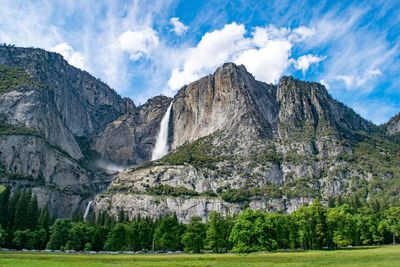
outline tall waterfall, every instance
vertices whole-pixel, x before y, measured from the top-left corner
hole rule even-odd
[[[83,217],[83,221],[86,221],[86,219],[89,213],[91,205],[93,201],[89,201],[89,202],[85,210]]]
[[[157,137],[155,146],[152,153],[152,159],[150,160],[155,160],[159,159],[168,153],[168,129],[171,110],[172,106],[172,102],[171,102],[168,108],[161,121],[160,125],[160,129]]]

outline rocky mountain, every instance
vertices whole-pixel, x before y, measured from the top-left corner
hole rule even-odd
[[[346,198],[352,201],[368,201],[377,205],[385,205],[398,199],[400,189],[399,185],[398,144],[391,141],[381,133],[377,127],[359,116],[354,111],[332,98],[321,84],[297,80],[291,77],[282,77],[277,86],[257,81],[243,67],[228,63],[217,69],[214,74],[205,77],[182,88],[173,99],[168,142],[172,151],[161,160],[121,172],[115,178],[107,191],[96,197],[93,205],[95,212],[106,211],[116,215],[123,209],[131,218],[139,215],[155,217],[168,213],[176,213],[180,220],[187,221],[195,215],[205,219],[210,211],[216,210],[224,214],[233,214],[247,207],[258,209],[290,212],[316,198],[321,198],[326,204]]]
[[[146,115],[151,111],[152,103],[137,109],[130,99],[123,99],[104,83],[85,72],[71,66],[58,54],[32,48],[24,48],[2,45],[0,51],[0,182],[15,187],[30,187],[38,197],[40,206],[47,204],[56,216],[70,216],[84,209],[88,200],[106,187],[112,178],[110,174],[105,173],[96,161],[101,159],[108,160],[115,156],[116,162],[131,164],[140,157],[148,161],[150,148],[145,149],[129,161],[127,153],[130,143],[124,143],[125,148],[117,148],[118,143],[135,138],[126,131],[119,135],[126,139],[119,140],[116,134],[110,144],[114,149],[105,155],[107,147],[101,144],[101,135],[119,121],[128,121],[135,117],[134,126],[137,122],[135,118],[155,127],[148,119],[157,121],[157,115]],[[151,138],[151,127],[147,127],[136,135],[143,133],[146,137],[135,137],[142,147],[146,147],[146,138]],[[96,154],[93,150],[98,151],[100,155]],[[125,129],[119,128],[119,132]]]
[[[390,137],[393,127],[380,128],[362,118],[349,108],[332,98],[321,84],[297,80],[291,77],[282,77],[276,86],[258,81],[242,66],[226,63],[211,74],[182,88],[173,99],[162,96],[151,98],[143,105],[137,106],[129,99],[123,99],[104,83],[85,72],[70,66],[60,55],[39,49],[4,46],[0,47],[0,183],[9,185],[14,189],[18,187],[31,188],[38,197],[41,206],[48,204],[55,216],[69,216],[83,211],[89,200],[94,199],[90,210],[98,214],[105,211],[116,216],[123,210],[132,218],[139,215],[155,217],[175,212],[180,220],[187,221],[194,215],[206,219],[209,211],[216,210],[224,214],[234,214],[245,208],[290,212],[318,197],[327,205],[333,201],[352,201],[367,202],[372,205],[389,205],[398,202],[400,191],[399,143]],[[171,152],[159,160],[150,161],[160,128],[160,124],[171,103],[167,138],[163,140]],[[114,174],[106,170],[124,169]]]
[[[395,135],[399,133],[400,133],[400,113],[390,119],[388,122],[383,125],[384,130],[390,135]]]

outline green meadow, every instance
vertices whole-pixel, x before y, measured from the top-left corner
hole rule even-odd
[[[283,252],[248,254],[192,254],[170,255],[120,255],[80,254],[58,254],[34,252],[4,252],[0,253],[0,266],[32,266],[36,267],[59,266],[74,266],[79,267],[94,266],[98,267],[103,266],[155,266],[159,267],[168,266],[224,266],[228,267],[245,266],[351,266],[400,266],[400,246],[386,246],[382,247],[358,248],[351,249],[328,251]]]

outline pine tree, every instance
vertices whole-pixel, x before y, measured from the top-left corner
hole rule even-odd
[[[14,224],[14,230],[24,230],[28,228],[29,228],[29,223],[28,210],[31,199],[31,191],[24,191],[21,195],[16,205],[15,211]]]
[[[7,226],[8,220],[8,210],[10,194],[8,187],[2,186],[0,186],[0,225],[4,230]]]
[[[39,208],[38,207],[37,197],[35,194],[31,199],[27,212],[27,216],[28,222],[27,220],[28,225],[27,225],[29,229],[33,230],[37,227],[38,219]]]
[[[38,221],[38,225],[42,228],[46,230],[48,232],[50,224],[50,218],[48,210],[48,206],[47,205],[41,210],[40,215]]]
[[[16,209],[17,204],[20,198],[22,193],[21,192],[18,188],[12,196],[9,202],[8,208],[7,225],[7,229],[9,229],[12,233],[12,231],[14,228],[14,224]]]

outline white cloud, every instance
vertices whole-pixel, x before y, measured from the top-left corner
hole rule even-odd
[[[159,39],[156,32],[151,28],[148,27],[141,31],[126,31],[119,36],[118,39],[121,49],[130,53],[130,58],[133,60],[139,60],[142,56],[147,55],[153,51],[159,44]]]
[[[290,39],[295,42],[298,42],[303,41],[308,38],[311,37],[316,34],[316,30],[313,28],[309,28],[304,26],[300,26],[300,27],[294,29],[291,35],[290,34]]]
[[[328,91],[330,88],[330,86],[328,82],[323,79],[322,79],[318,82],[325,86],[325,87]]]
[[[182,35],[188,30],[188,26],[187,26],[180,21],[178,17],[174,17],[170,19],[170,23],[171,23],[173,27],[173,31],[174,31],[176,35],[180,36]]]
[[[363,75],[360,77],[355,76],[351,75],[337,75],[335,79],[340,80],[344,82],[347,89],[354,89],[364,85],[368,81],[373,78],[382,75],[382,72],[378,69],[370,69],[365,71]]]
[[[169,87],[174,90],[202,76],[217,66],[230,59],[232,55],[241,51],[245,44],[244,45],[245,40],[243,36],[245,32],[244,26],[234,23],[225,25],[221,30],[215,30],[204,35],[196,47],[190,48],[183,52],[184,54],[184,62],[180,68],[174,68],[171,76],[168,82]]]
[[[56,52],[62,55],[64,58],[66,60],[72,65],[81,69],[84,69],[86,60],[82,53],[76,51],[68,44],[64,42],[63,42],[51,48],[50,51]]]
[[[245,65],[248,71],[254,75],[256,79],[270,83],[276,82],[280,77],[289,64],[289,58],[291,51],[292,45],[289,41],[285,40],[268,40],[263,48],[257,49],[257,48],[246,50],[235,60],[236,63]]]
[[[278,28],[272,25],[265,27],[256,27],[251,33],[251,37],[245,37],[246,32],[245,25],[235,23],[227,24],[221,29],[212,31],[204,34],[199,43],[194,47],[182,51],[183,59],[179,66],[173,69],[168,84],[170,89],[175,90],[192,81],[213,71],[217,67],[227,61],[232,61],[238,64],[242,64],[259,80],[271,83],[276,82],[283,73],[290,63],[291,50],[294,43],[302,41],[305,37],[313,34],[313,30],[303,27],[292,30],[288,28]]]
[[[327,57],[319,57],[311,54],[307,54],[307,55],[300,56],[297,60],[293,60],[294,67],[297,69],[302,71],[303,75],[305,74],[305,73],[312,64],[316,64],[325,59]]]

